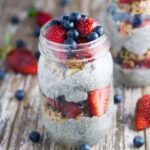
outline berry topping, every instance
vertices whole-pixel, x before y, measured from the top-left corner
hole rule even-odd
[[[70,19],[73,21],[79,21],[81,18],[81,14],[77,12],[72,12],[70,15]]]
[[[17,24],[21,21],[20,20],[18,16],[14,15],[12,16],[11,16],[10,20],[12,24],[16,25]]]
[[[81,19],[84,19],[88,18],[86,15],[82,14],[81,17]]]
[[[38,27],[35,27],[33,34],[35,37],[39,37],[40,33],[40,27],[36,26]]]
[[[114,103],[117,104],[121,102],[122,100],[122,96],[118,94],[114,95]]]
[[[19,39],[20,40],[17,40],[15,44],[17,48],[23,48],[27,45],[26,44],[23,40]]]
[[[36,15],[36,19],[37,25],[41,26],[40,27],[53,18],[52,17],[50,14],[49,14],[45,12],[41,11],[39,11]]]
[[[72,48],[70,49],[75,49],[76,47],[76,42],[72,39],[68,39],[64,41],[64,44],[70,45],[69,48],[69,49]]]
[[[79,38],[79,32],[75,29],[70,29],[67,33],[67,37],[71,39],[76,40]]]
[[[137,27],[141,26],[144,21],[141,15],[135,15],[133,19],[132,24],[133,28],[137,28]]]
[[[79,44],[87,43],[87,41],[85,37],[79,37],[79,39],[77,41],[78,45]]]
[[[52,25],[54,26],[50,26],[47,30],[46,33],[45,37],[46,35],[46,38],[54,42],[59,43],[64,43],[65,40],[67,36],[67,31],[64,29],[65,28],[60,25]]]
[[[62,102],[55,100],[54,100],[50,98],[48,100],[48,104],[52,107],[56,109],[56,110],[60,112],[65,116],[69,118],[74,118],[75,119],[81,112],[81,110],[75,103],[71,102]]]
[[[143,130],[149,127],[150,127],[150,95],[145,95],[141,98],[139,98],[141,99],[137,102],[135,114],[135,129],[139,131],[139,130]]]
[[[4,79],[6,73],[5,72],[5,71],[0,69],[0,80]]]
[[[9,67],[16,72],[22,73],[25,74],[36,74],[37,72],[37,62],[35,58],[31,52],[27,49],[23,48],[17,49],[17,48],[12,50],[8,53],[7,58],[6,60]]]
[[[70,20],[69,16],[63,16],[61,19],[61,24],[62,24],[64,28],[68,30],[69,29],[74,28],[74,22]]]
[[[17,100],[22,101],[23,100],[25,96],[25,92],[22,90],[17,90],[15,94],[15,96]]]
[[[135,138],[134,136],[133,143],[135,148],[139,148],[144,145],[144,138],[140,137],[141,136],[136,136]]]
[[[87,144],[83,144],[80,146],[80,150],[91,150],[90,146]]]
[[[90,33],[91,33],[96,26],[96,21],[91,18],[85,18],[87,19],[82,19],[76,22],[75,25],[76,28],[79,32],[80,36],[85,37]]]
[[[40,141],[40,133],[36,131],[32,131],[29,135],[29,138],[31,141],[36,143]]]
[[[104,33],[104,28],[100,26],[96,26],[98,27],[95,27],[93,31],[95,32],[100,36],[102,36]]]
[[[98,38],[98,34],[96,32],[92,32],[88,34],[87,37],[87,41],[89,42],[97,39]]]

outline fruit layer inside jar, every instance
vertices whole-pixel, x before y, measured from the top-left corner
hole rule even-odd
[[[117,55],[116,57],[115,55],[114,61],[118,64],[122,66],[124,68],[130,69],[135,68],[145,68],[150,69],[150,49],[146,51],[147,52],[142,55],[138,55],[128,51],[126,49],[122,49]]]
[[[91,117],[95,116],[99,117],[103,115],[106,112],[109,99],[110,91],[110,86],[106,86],[108,87],[98,89],[90,92],[88,94],[88,99],[77,103],[73,102],[67,102],[65,98],[65,95],[61,95],[56,98],[57,99],[48,98],[44,96],[43,99],[45,99],[45,103],[44,103],[46,111],[50,116],[51,117],[58,117],[62,119],[67,119],[71,118],[76,119],[82,116]]]

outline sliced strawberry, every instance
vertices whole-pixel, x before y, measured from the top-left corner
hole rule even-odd
[[[106,87],[106,88],[96,90],[88,93],[88,98],[89,112],[91,116],[98,116],[98,117],[102,116],[105,112],[108,104],[109,94],[110,87]]]
[[[17,49],[18,48],[11,50],[8,54],[6,60],[7,63],[10,68],[15,71],[20,73],[27,74],[36,74],[37,72],[37,62],[35,58],[31,52],[27,49],[23,48]]]
[[[50,98],[48,100],[48,104],[54,108],[58,111],[62,113],[64,115],[69,118],[74,118],[75,119],[81,112],[81,110],[75,103],[71,102],[61,102],[57,100],[54,100]]]
[[[41,11],[39,11],[38,13],[37,11],[36,17],[36,21],[37,25],[41,26],[40,27],[53,18],[52,15],[49,14],[45,12]]]
[[[47,29],[46,34],[47,35],[45,35],[48,40],[58,43],[64,43],[64,42],[67,37],[67,32],[64,28],[63,26],[59,25],[54,25],[52,26],[51,26]]]
[[[146,128],[150,127],[150,95],[145,95],[141,98],[140,98],[138,102],[137,102],[135,114],[135,129],[139,131],[142,130],[146,129]]]
[[[76,22],[75,25],[76,28],[79,32],[81,37],[85,37],[90,33],[91,33],[96,26],[96,21],[94,19],[90,18],[85,18],[87,19],[82,19]]]

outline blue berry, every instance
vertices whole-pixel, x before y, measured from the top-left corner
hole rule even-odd
[[[80,146],[80,150],[91,150],[90,146],[88,144],[84,144]]]
[[[76,43],[73,39],[66,39],[64,42],[64,44],[66,44],[70,46],[67,48],[68,50],[75,49],[77,44]]]
[[[144,145],[144,138],[140,137],[141,136],[136,136],[135,138],[134,136],[133,143],[136,148],[139,148]]]
[[[122,100],[122,96],[118,94],[114,95],[114,103],[116,104],[121,102]]]
[[[40,27],[36,26],[38,27],[35,27],[33,34],[35,37],[39,37],[40,33]]]
[[[49,22],[47,27],[49,27],[55,25],[60,25],[60,21],[58,20],[54,20],[56,19],[53,20]]]
[[[81,17],[81,19],[84,19],[89,18],[87,16],[82,14]]]
[[[64,16],[61,18],[61,22],[65,29],[69,29],[74,28],[74,24],[73,21],[70,20],[69,16]]]
[[[39,50],[36,50],[35,55],[36,59],[39,60],[40,55],[41,55]]]
[[[65,95],[61,95],[57,97],[57,100],[61,102],[64,102],[65,100]]]
[[[0,80],[4,79],[6,72],[4,70],[0,70]]]
[[[29,138],[31,141],[36,143],[40,141],[40,133],[36,131],[32,131],[29,135]]]
[[[81,18],[81,14],[77,12],[72,12],[70,15],[70,19],[73,21],[79,21]]]
[[[98,27],[95,27],[93,31],[95,32],[100,36],[102,36],[104,33],[104,28],[100,26],[96,26]]]
[[[96,32],[92,32],[88,34],[87,39],[88,42],[92,41],[98,38],[99,36]]]
[[[22,90],[17,90],[15,94],[16,99],[19,99],[17,100],[22,101],[23,100],[25,96],[25,92]]]
[[[116,9],[115,5],[111,5],[107,10],[108,13],[112,15],[114,15],[116,11]]]
[[[60,3],[60,6],[64,7],[68,5],[69,0],[60,0],[59,5]]]
[[[16,25],[17,24],[21,21],[20,20],[18,16],[14,15],[15,16],[11,16],[10,20],[12,24]]]
[[[16,45],[17,48],[22,48],[26,46],[25,42],[23,40],[19,39],[20,40],[17,40],[15,45]]]
[[[132,26],[135,28],[140,26],[143,22],[144,21],[141,15],[135,15],[132,22]]]
[[[67,37],[70,39],[77,40],[79,37],[79,32],[75,29],[70,29],[67,33]]]

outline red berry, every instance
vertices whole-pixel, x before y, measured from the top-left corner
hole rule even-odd
[[[64,43],[64,42],[67,37],[67,31],[60,25],[53,25],[54,26],[51,26],[47,29],[46,34],[46,36],[45,34],[46,38],[50,40],[51,41],[58,43]]]
[[[137,0],[119,0],[119,3],[124,4],[132,4],[134,2],[139,1]]]
[[[37,11],[36,18],[37,25],[41,26],[40,27],[53,18],[52,17],[50,14],[49,14],[45,12],[41,11],[39,11],[38,13]]]
[[[144,66],[144,67],[149,69],[150,67],[150,59],[146,58],[148,59],[145,59],[143,64]]]
[[[91,33],[96,26],[96,21],[94,19],[90,18],[85,18],[87,19],[82,19],[76,22],[75,25],[76,28],[79,32],[81,37],[85,37],[90,33]]]
[[[87,42],[85,37],[79,37],[79,39],[77,41],[78,44],[88,43]]]
[[[7,61],[8,66],[13,70],[20,73],[27,74],[36,74],[37,72],[37,62],[35,58],[32,53],[28,50],[24,48],[17,49],[17,48],[12,50],[8,53],[7,57],[6,61]]]

